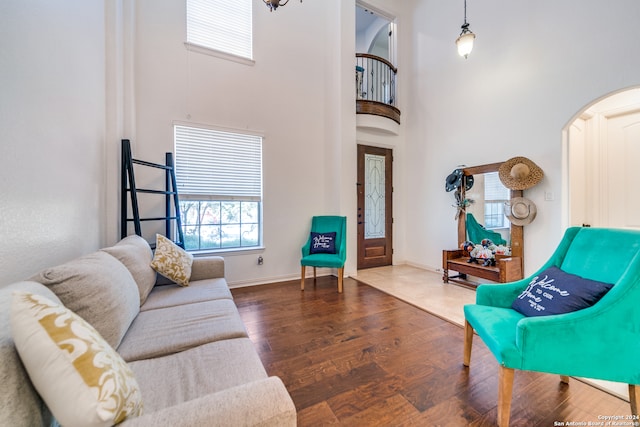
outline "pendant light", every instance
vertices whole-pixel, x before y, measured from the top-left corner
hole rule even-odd
[[[456,43],[459,55],[462,56],[466,59],[472,50],[475,37],[476,37],[474,33],[469,30],[469,23],[467,23],[466,12],[467,9],[466,4],[466,0],[464,0],[464,23],[461,27],[462,30],[459,37],[457,38]]]
[[[280,6],[283,6],[287,4],[289,0],[281,1],[283,0],[263,0],[263,1],[267,6],[270,10],[271,12],[275,10]],[[299,1],[302,2],[302,0]]]

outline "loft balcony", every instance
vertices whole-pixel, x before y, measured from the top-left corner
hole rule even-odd
[[[396,79],[397,69],[386,59],[374,55],[358,53],[356,57],[356,110],[358,127],[374,129],[397,134],[400,122],[400,111],[396,106]]]

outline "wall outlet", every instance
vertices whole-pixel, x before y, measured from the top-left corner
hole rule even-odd
[[[546,191],[545,194],[545,201],[553,201],[554,199],[554,193],[550,191]]]
[[[264,261],[263,257],[261,256],[259,256],[257,262],[258,265],[263,265]]]

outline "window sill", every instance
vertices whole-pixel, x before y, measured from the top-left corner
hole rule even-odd
[[[209,48],[188,42],[185,42],[184,44],[187,50],[198,53],[204,54],[215,57],[235,62],[242,64],[251,66],[255,65],[255,61],[251,59],[228,53]]]
[[[266,249],[262,246],[256,246],[258,247],[244,248],[214,249],[203,250],[193,251],[189,251],[194,257],[217,256],[226,256],[249,255],[261,253]]]

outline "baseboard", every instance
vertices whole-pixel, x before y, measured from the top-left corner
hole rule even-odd
[[[290,281],[300,281],[300,274],[297,275],[288,275],[268,277],[263,277],[252,280],[228,282],[228,285],[230,289],[237,288],[264,285],[274,283]],[[330,276],[333,275],[331,269],[319,268],[318,267],[316,277]],[[306,274],[306,278],[313,278],[313,272],[312,268],[308,268]]]

